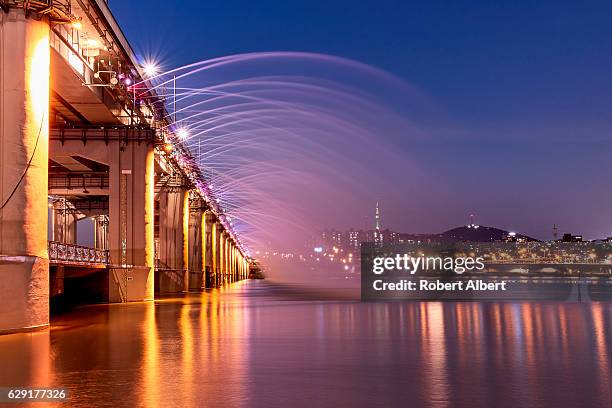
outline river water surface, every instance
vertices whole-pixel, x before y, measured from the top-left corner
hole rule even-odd
[[[357,292],[346,290],[313,291],[262,281],[246,281],[217,290],[147,303],[85,306],[53,319],[51,330],[35,333],[0,336],[0,386],[48,386],[68,388],[71,400],[65,406],[238,407],[394,407],[505,407],[528,406],[569,407],[612,407],[612,303],[471,303],[465,302],[359,303]]]

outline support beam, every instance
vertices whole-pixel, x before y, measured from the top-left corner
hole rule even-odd
[[[188,268],[189,264],[189,219],[190,215],[189,204],[189,190],[183,190],[181,221],[182,229],[181,233],[182,243],[182,257],[181,261],[183,272],[183,292],[189,292],[189,272]]]
[[[177,187],[170,187],[160,192],[160,237],[159,242],[160,258],[160,265],[157,278],[159,293],[171,293],[184,292],[188,290],[188,267],[189,249],[188,245],[189,223],[189,205],[188,190]]]
[[[218,223],[213,219],[212,226],[211,244],[212,260],[212,274],[211,287],[217,287],[219,283],[219,250],[220,246],[219,229]]]
[[[206,225],[205,232],[205,242],[203,254],[204,258],[203,262],[205,273],[205,287],[209,288],[214,287],[214,275],[215,269],[214,267],[216,259],[213,252],[215,251],[214,244],[216,237],[216,228],[214,215],[207,210],[204,215]]]
[[[109,221],[107,215],[99,215],[94,217],[94,236],[95,240],[94,243],[94,247],[98,249],[108,249],[108,233]]]
[[[188,256],[189,260],[189,290],[194,291],[204,289],[205,283],[206,245],[206,217],[205,212],[200,204],[199,199],[196,199],[190,211],[189,240],[189,252]]]
[[[107,147],[110,151],[109,240],[111,263],[116,266],[111,269],[109,280],[109,302],[153,300],[154,294],[154,153],[153,145],[144,143],[111,141]]]
[[[232,279],[235,283],[238,279],[236,271],[236,249],[234,244],[232,240],[231,245],[231,267]]]
[[[49,44],[49,24],[45,18],[37,19],[27,18],[23,9],[12,8],[6,13],[0,13],[0,297],[0,333],[38,329],[49,325],[49,264],[47,250],[47,234],[48,212],[47,202],[48,164],[49,78],[50,51]]]
[[[219,245],[220,251],[219,257],[220,261],[219,273],[220,277],[220,284],[223,285],[225,284],[226,263],[225,260],[225,235],[224,231],[220,228],[220,235],[219,233],[220,241]]]
[[[73,244],[76,244],[77,240],[77,223],[78,217],[76,209],[66,200],[62,199],[54,202],[52,205],[52,240],[58,242]]]

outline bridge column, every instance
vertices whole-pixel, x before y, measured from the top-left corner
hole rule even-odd
[[[231,263],[231,239],[228,232],[227,232],[226,237],[226,272],[227,282],[230,283],[232,282]]]
[[[232,250],[231,254],[232,254],[231,260],[232,272],[233,281],[237,281],[238,280],[238,276],[236,268],[236,248],[233,242],[233,240],[231,244],[232,246]]]
[[[224,229],[223,234],[223,283],[226,284],[229,282],[229,276],[228,255],[228,236],[226,231]]]
[[[227,271],[228,281],[229,283],[233,282],[232,261],[232,249],[231,238],[228,232],[226,244],[227,252],[226,260],[227,258]]]
[[[239,251],[238,258],[238,265],[239,267],[240,279],[244,279],[244,272],[242,260],[242,255]]]
[[[109,223],[108,216],[104,215],[99,215],[94,217],[94,236],[95,238],[94,247],[98,249],[108,249],[108,229]]]
[[[205,224],[205,240],[203,244],[203,265],[205,277],[205,287],[209,288],[214,286],[214,262],[217,258],[213,255],[215,250],[214,246],[215,235],[216,231],[214,214],[206,210],[204,214]]]
[[[236,272],[234,269],[234,243],[230,238],[229,243],[229,257],[230,275],[230,279],[232,282],[236,282]]]
[[[211,287],[217,287],[217,275],[219,272],[219,227],[216,221],[213,216],[212,220],[211,233],[211,241],[210,245],[211,251]]]
[[[62,199],[54,202],[52,206],[52,217],[51,221],[52,223],[53,241],[74,244],[77,242],[77,224],[78,216],[76,211],[72,205],[67,201]]]
[[[188,242],[189,244],[189,290],[201,290],[205,285],[206,246],[206,214],[204,210],[200,199],[197,198],[191,201],[190,215],[189,236]]]
[[[189,249],[188,245],[189,227],[189,198],[187,189],[176,187],[169,187],[160,193],[160,238],[159,243],[161,264],[158,273],[158,288],[161,293],[171,293],[188,291],[188,255]]]
[[[239,261],[241,273],[241,277],[242,279],[246,279],[247,278],[244,263],[244,258],[241,252],[240,256]]]
[[[49,264],[47,250],[47,235],[48,213],[47,201],[48,169],[49,67],[50,52],[49,43],[49,24],[45,18],[38,20],[26,17],[23,9],[11,9],[8,13],[0,12],[0,294],[0,333],[34,329],[49,326]]]
[[[240,253],[238,248],[236,245],[235,250],[235,263],[237,279],[240,280],[241,280],[240,266],[239,261]]]
[[[220,241],[219,247],[220,249],[220,256],[219,254],[220,264],[219,268],[220,276],[220,281],[221,285],[225,285],[225,275],[226,271],[225,260],[225,234],[221,226],[220,228],[220,235],[219,233]]]
[[[153,300],[154,294],[154,150],[152,145],[144,142],[128,141],[110,141],[108,148],[110,152],[109,195],[109,247],[112,267],[109,279],[109,292],[108,297],[111,302]]]
[[[219,286],[220,278],[219,280],[220,270],[220,232],[219,225],[215,219],[212,224],[212,242],[211,246],[212,252],[212,287],[216,287]]]

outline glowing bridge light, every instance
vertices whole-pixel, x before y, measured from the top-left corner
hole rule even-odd
[[[85,43],[85,48],[90,49],[97,49],[101,48],[101,43],[99,40],[95,39],[87,39]]]
[[[158,69],[157,65],[151,62],[145,62],[145,65],[144,63],[143,68],[145,73],[148,77],[152,77],[156,75],[157,74],[159,69]]]
[[[163,148],[166,153],[171,153],[173,150],[173,145],[170,143],[165,143]]]
[[[177,136],[181,141],[185,141],[189,136],[189,134],[188,130],[184,128],[181,128],[177,130]]]

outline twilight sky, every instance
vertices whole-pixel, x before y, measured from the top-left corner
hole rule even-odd
[[[304,51],[342,56],[384,69],[415,87],[423,99],[435,106],[436,115],[424,118],[429,137],[417,140],[392,136],[399,152],[409,158],[430,181],[443,183],[444,189],[419,187],[417,196],[410,198],[411,206],[385,196],[384,190],[364,204],[353,225],[360,227],[376,199],[381,199],[385,226],[408,232],[437,232],[466,222],[468,212],[476,212],[479,223],[513,229],[542,238],[550,238],[553,223],[560,225],[560,232],[570,231],[591,237],[612,236],[612,191],[610,177],[612,158],[612,74],[612,2],[493,2],[485,1],[455,2],[423,2],[419,5],[393,0],[361,1],[183,0],[170,7],[168,1],[152,0],[110,1],[110,6],[133,47],[144,55],[153,55],[169,67],[231,54],[259,51]],[[332,211],[326,225],[345,228],[352,222],[338,219]]]

